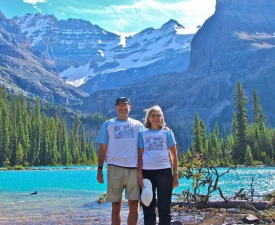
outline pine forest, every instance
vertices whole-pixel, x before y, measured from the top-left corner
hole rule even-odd
[[[66,119],[61,117],[57,109],[54,116],[47,116],[41,111],[40,99],[28,99],[22,95],[8,94],[4,87],[0,87],[0,166],[15,166],[19,167],[57,165],[89,165],[97,162],[97,157],[95,147],[91,142],[89,137],[85,131],[79,115],[75,114],[73,120],[70,130],[68,128]]]
[[[101,114],[89,115],[84,117],[74,113],[70,128],[66,116],[62,116],[57,107],[52,116],[46,115],[41,108],[41,104],[39,99],[29,99],[22,95],[8,94],[4,87],[0,87],[0,166],[20,166],[18,167],[57,165],[91,165],[97,163],[97,156],[95,143],[92,143],[96,135],[99,128],[106,119]],[[266,117],[262,109],[258,95],[255,89],[251,95],[250,100],[247,99],[245,91],[241,83],[239,81],[236,85],[233,99],[235,110],[232,116],[232,123],[230,129],[216,122],[212,132],[207,132],[206,125],[200,118],[198,113],[194,111],[194,120],[192,125],[187,126],[182,123],[173,123],[171,127],[178,142],[179,160],[183,165],[186,158],[195,154],[202,154],[212,161],[214,165],[222,166],[241,165],[252,166],[264,164],[269,165],[274,164],[275,142],[275,132],[272,127],[266,125]],[[251,102],[252,115],[251,124],[248,120],[248,111],[247,106]],[[181,144],[185,142],[191,142],[190,147],[184,152]],[[97,126],[85,128],[84,124],[94,124]]]

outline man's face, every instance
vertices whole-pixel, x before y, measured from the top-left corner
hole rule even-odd
[[[119,118],[120,116],[123,117],[128,117],[129,113],[130,112],[132,107],[127,103],[126,103],[121,102],[116,105],[116,110],[118,114]]]

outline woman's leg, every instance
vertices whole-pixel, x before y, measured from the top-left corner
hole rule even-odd
[[[141,203],[142,205],[144,217],[144,225],[155,225],[156,223],[156,213],[155,209],[156,205],[156,191],[155,176],[155,172],[153,171],[143,170],[143,177],[150,180],[152,184],[153,198],[151,203],[148,207]]]
[[[156,180],[157,191],[158,201],[159,224],[160,225],[170,225],[171,223],[171,207],[172,187],[172,179],[173,181],[172,173],[171,169],[162,169],[164,170],[159,170],[158,173]]]

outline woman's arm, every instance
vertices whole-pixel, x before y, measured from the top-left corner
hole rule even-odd
[[[178,174],[178,161],[177,150],[176,145],[174,145],[169,148],[170,152],[170,156],[172,164],[173,174],[173,188],[174,188],[178,187],[179,183]]]

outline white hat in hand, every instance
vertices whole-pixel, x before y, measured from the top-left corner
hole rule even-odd
[[[144,186],[142,190],[141,196],[141,200],[142,202],[145,206],[149,206],[153,198],[152,185],[151,181],[148,179],[143,179],[143,182]]]

